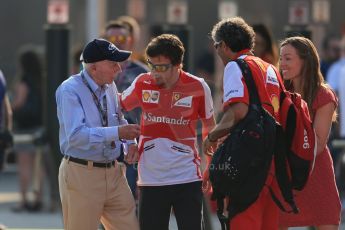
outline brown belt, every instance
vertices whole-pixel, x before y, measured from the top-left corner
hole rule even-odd
[[[90,161],[82,159],[71,157],[73,156],[64,155],[64,158],[69,161],[80,164],[85,165],[87,166]],[[110,168],[111,166],[115,166],[115,161],[107,162],[108,163],[93,162],[91,161],[93,166],[95,167],[104,168]]]

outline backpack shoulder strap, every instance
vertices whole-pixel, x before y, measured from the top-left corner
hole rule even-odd
[[[298,213],[299,211],[294,200],[292,189],[288,175],[287,170],[288,172],[287,165],[287,150],[288,152],[287,145],[287,138],[281,126],[277,126],[276,133],[276,139],[274,155],[275,168],[276,178],[280,191],[283,197],[285,202],[292,208],[289,210],[285,209],[282,203],[274,193],[274,192],[270,186],[268,185],[271,196],[273,200],[282,211],[289,213]]]
[[[256,104],[261,106],[261,103],[259,97],[258,91],[253,78],[252,73],[247,63],[244,59],[238,59],[234,60],[238,65],[240,68],[246,83],[246,85],[247,85],[250,98],[250,104]]]
[[[278,70],[278,73],[277,71],[274,67],[273,69],[277,77],[279,85],[282,90],[282,91],[286,91],[284,84],[284,83],[280,74]]]

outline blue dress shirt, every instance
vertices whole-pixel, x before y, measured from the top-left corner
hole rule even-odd
[[[101,115],[93,99],[92,94],[89,89],[82,80],[81,73],[71,76],[60,85],[56,91],[57,113],[60,127],[59,136],[60,147],[62,154],[77,158],[99,162],[107,162],[116,159],[120,154],[120,147],[122,143],[119,139],[117,126],[127,124],[127,122],[123,117],[117,95],[117,89],[114,83],[101,87],[96,84],[84,68],[83,73],[86,80],[98,98],[101,105],[103,106],[103,98],[106,94],[107,107],[108,127],[102,127]],[[110,143],[115,140],[115,148]]]

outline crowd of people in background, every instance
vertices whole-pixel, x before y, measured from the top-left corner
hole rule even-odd
[[[71,76],[57,91],[58,118],[60,125],[60,145],[63,156],[59,173],[60,193],[65,226],[69,229],[95,229],[101,221],[106,230],[120,226],[124,229],[167,229],[171,210],[173,208],[179,229],[202,229],[202,190],[208,197],[209,186],[207,169],[210,159],[201,153],[205,151],[212,153],[228,129],[245,117],[247,110],[246,85],[241,81],[242,76],[233,60],[240,58],[257,62],[277,70],[278,75],[273,77],[283,79],[287,90],[299,93],[308,104],[317,138],[317,155],[312,176],[304,190],[295,196],[301,213],[297,215],[280,212],[267,191],[263,190],[258,200],[246,211],[238,215],[231,223],[232,229],[285,229],[296,226],[314,226],[321,230],[339,229],[341,217],[345,218],[345,147],[333,146],[333,140],[345,138],[345,37],[332,34],[325,37],[319,52],[310,38],[295,36],[285,39],[279,43],[272,35],[269,27],[263,24],[250,25],[240,18],[225,19],[216,24],[211,32],[212,38],[208,47],[196,61],[195,76],[183,70],[184,45],[176,35],[162,35],[151,39],[143,54],[130,55],[140,36],[140,28],[134,17],[122,16],[108,22],[99,38],[91,41],[85,46],[75,48]],[[19,53],[17,75],[10,93],[4,77],[0,70],[1,138],[3,130],[10,134],[32,134],[43,125],[42,111],[43,107],[43,95],[42,84],[44,73],[43,63],[35,49],[25,50]],[[34,143],[15,143],[13,149],[18,167],[20,194],[20,203],[11,210],[15,212],[37,212],[43,209],[42,186],[44,171],[38,160]],[[221,79],[222,84],[216,83],[217,63],[220,59],[224,65],[224,73]],[[6,155],[0,139],[0,171],[5,163]],[[101,187],[108,183],[120,184],[121,191],[111,187],[105,193]],[[170,128],[180,120],[188,125],[188,129]],[[126,164],[125,175],[108,174],[108,168],[122,171]],[[127,202],[120,202],[118,198],[108,197],[107,192],[116,194]],[[267,90],[267,96],[277,94],[278,87]],[[212,106],[221,97],[222,109]],[[34,194],[33,201],[27,197],[32,186]],[[94,190],[87,192],[91,178]],[[274,184],[274,178],[268,177],[266,182]],[[72,179],[75,191],[80,193],[71,193]],[[119,211],[109,208],[120,205]],[[202,143],[197,139],[197,135],[202,135]],[[199,167],[206,168],[203,176]],[[277,111],[266,108],[274,115]],[[12,129],[12,110],[14,125]],[[219,115],[218,125],[215,118]],[[127,196],[130,190],[133,196]],[[33,176],[36,184],[32,185]],[[202,125],[197,126],[198,119]],[[221,111],[220,115],[214,111]]]

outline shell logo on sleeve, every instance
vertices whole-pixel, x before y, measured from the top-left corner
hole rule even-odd
[[[274,111],[276,114],[279,110],[280,105],[279,107],[279,101],[278,96],[273,94],[271,97],[271,103],[274,109]]]

